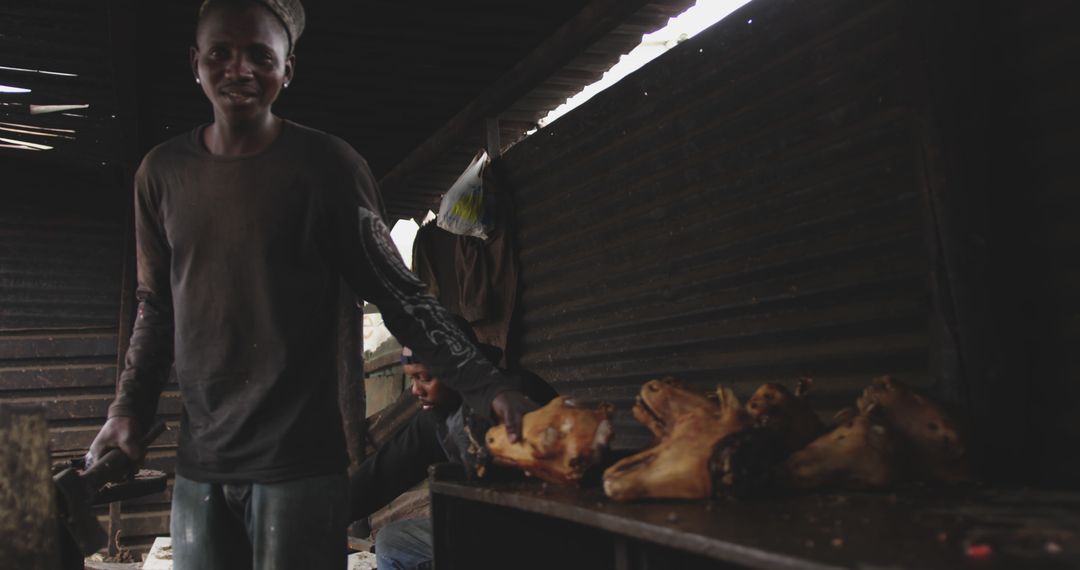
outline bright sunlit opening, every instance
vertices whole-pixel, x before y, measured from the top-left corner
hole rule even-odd
[[[22,150],[40,151],[53,149],[52,146],[25,141],[0,137],[0,143],[3,143],[3,148],[12,148]]]
[[[0,65],[0,70],[7,71],[11,71],[55,76],[68,77],[78,77],[77,74],[44,70],[22,68],[16,67],[4,66]]]
[[[402,219],[397,221],[391,230],[391,237],[407,266],[412,268],[412,258],[413,246],[417,234],[421,226],[435,219],[437,214],[429,210],[419,224],[411,219]],[[392,336],[383,321],[380,314],[376,313],[367,314],[365,310],[363,325],[363,335],[364,351],[372,351]]]
[[[30,105],[30,115],[35,115],[85,109],[89,108],[89,104],[75,104],[53,105]]]
[[[748,0],[698,0],[697,4],[678,16],[671,18],[667,26],[650,34],[644,35],[641,44],[628,53],[599,80],[592,84],[541,119],[537,124],[541,128],[551,123],[591,98],[678,44],[694,36],[727,16],[750,1]]]
[[[412,254],[413,244],[419,225],[411,219],[402,219],[397,221],[391,230],[391,237],[407,267],[412,267]]]

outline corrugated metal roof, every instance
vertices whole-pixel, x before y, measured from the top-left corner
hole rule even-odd
[[[210,107],[192,79],[187,58],[199,0],[112,0],[106,4],[80,0],[9,0],[0,5],[0,84],[29,88],[31,93],[0,93],[0,137],[55,147],[40,151],[19,150],[0,141],[0,160],[6,180],[0,226],[0,400],[45,403],[51,427],[52,447],[59,458],[83,453],[100,425],[114,389],[122,270],[130,192],[127,180],[141,154],[157,143],[211,119]],[[284,116],[343,137],[364,154],[378,176],[388,173],[510,71],[518,68],[517,95],[482,109],[485,115],[500,114],[503,141],[514,141],[552,108],[591,82],[648,33],[691,4],[691,0],[551,0],[505,3],[491,0],[417,5],[386,0],[336,2],[307,0],[308,29],[298,45],[297,77],[274,109]],[[475,132],[449,138],[448,144],[409,173],[421,185],[394,188],[386,197],[392,216],[411,217],[430,209],[485,140],[479,123]],[[153,535],[167,532],[167,493],[124,502],[121,528],[125,546],[145,544]],[[564,60],[522,67],[519,63],[561,30],[560,39],[589,37],[594,46],[574,45]],[[165,434],[148,456],[147,467],[172,472],[174,431]],[[181,407],[174,385],[163,395],[160,412],[174,423]],[[62,215],[49,211],[48,198],[71,209],[74,198],[93,206]],[[30,105],[89,105],[85,108],[39,114]],[[18,188],[13,188],[11,172],[20,173]]]
[[[119,158],[120,151],[115,127],[117,111],[114,88],[113,63],[109,32],[109,11],[98,3],[58,0],[17,1],[0,4],[0,84],[28,88],[30,93],[0,95],[0,126],[39,134],[0,129],[0,137],[51,146],[53,150],[43,151],[53,161],[94,167]],[[42,114],[36,114],[29,105],[77,105],[88,104],[89,108]],[[0,148],[0,153],[21,155],[33,152]]]
[[[693,0],[662,0],[654,3],[607,0],[553,0],[508,3],[484,1],[419,6],[383,0],[336,2],[308,0],[308,28],[298,45],[296,79],[275,108],[284,116],[344,137],[367,158],[378,178],[386,174],[551,35],[582,16],[631,8],[636,11],[573,61],[558,63],[546,84],[531,76],[526,94],[486,113],[502,113],[502,139],[512,142],[551,109],[595,79],[640,40],[640,34],[654,30],[691,4]],[[30,94],[0,94],[0,122],[75,131],[73,139],[14,133],[26,141],[54,146],[47,159],[93,168],[127,159],[174,135],[211,119],[210,107],[191,78],[188,57],[199,0],[116,1],[104,4],[74,0],[13,0],[0,7],[0,66],[66,73],[76,77],[0,69],[0,84],[32,88]],[[430,208],[484,142],[482,125],[459,146],[456,140],[439,157],[410,172],[410,185],[388,193],[388,205],[394,216],[411,217]],[[29,104],[90,104],[89,109],[30,115]],[[138,136],[138,149],[123,150],[124,139]],[[0,147],[0,153],[25,154],[31,152]]]
[[[516,80],[517,76],[502,78],[482,94],[463,112],[476,126],[444,141],[436,135],[425,141],[424,145],[405,157],[382,180],[387,207],[392,218],[422,218],[429,209],[437,211],[440,199],[472,159],[478,149],[487,147],[487,134],[482,122],[486,117],[497,118],[500,146],[503,150],[523,138],[527,131],[536,127],[539,120],[588,85],[596,81],[624,55],[640,43],[643,35],[661,29],[669,20],[694,4],[694,0],[659,0],[652,2],[641,2],[608,27],[592,23],[594,39],[567,53],[565,61],[546,61],[556,49],[550,44],[539,46],[533,54],[536,67],[548,66],[550,70],[538,83],[531,84],[505,102],[498,100],[514,89],[503,84]],[[565,24],[561,31],[585,26],[586,9]],[[451,124],[441,126],[443,131],[451,129]],[[606,2],[598,1],[591,4],[600,6]]]

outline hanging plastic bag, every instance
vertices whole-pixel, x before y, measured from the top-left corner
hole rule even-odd
[[[483,171],[490,161],[486,150],[481,150],[442,198],[436,222],[439,227],[454,234],[470,236],[486,239],[493,226],[493,213],[491,205],[491,196],[485,195],[483,181]]]

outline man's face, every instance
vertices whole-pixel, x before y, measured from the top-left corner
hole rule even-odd
[[[412,381],[411,390],[412,394],[419,400],[424,410],[431,410],[445,404],[448,399],[445,390],[437,378],[431,376],[428,367],[420,362],[411,364],[403,364],[404,373]]]
[[[240,119],[253,119],[269,112],[271,104],[276,100],[284,84],[292,78],[294,57],[286,53],[288,48],[288,36],[283,26],[268,9],[253,3],[238,7],[226,6],[214,8],[203,17],[197,32],[196,45],[191,51],[192,68],[200,82],[204,93],[214,107],[215,115]]]

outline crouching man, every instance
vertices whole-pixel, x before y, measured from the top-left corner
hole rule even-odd
[[[365,518],[420,482],[427,476],[427,467],[433,464],[449,462],[461,465],[470,474],[485,462],[484,435],[493,423],[470,408],[458,393],[431,374],[430,369],[407,347],[403,347],[401,357],[404,373],[411,381],[411,392],[420,402],[422,409],[366,460],[351,477],[350,484],[352,521]],[[376,535],[377,566],[380,570],[430,568],[433,557],[432,527],[430,518],[396,521],[382,528]],[[525,396],[543,406],[557,396],[556,392],[538,376],[526,371],[503,371],[519,381]],[[477,343],[472,335],[471,339],[490,362],[499,362],[502,352],[496,347]],[[473,334],[468,323],[457,317],[457,325],[468,336]]]

